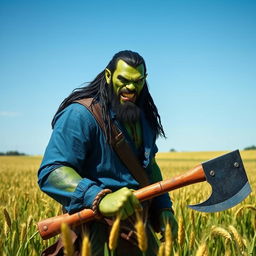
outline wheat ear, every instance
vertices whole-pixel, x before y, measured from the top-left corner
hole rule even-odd
[[[167,223],[166,227],[165,228],[165,256],[169,256],[171,255],[172,245],[172,233],[170,223]]]
[[[114,249],[118,246],[117,245],[119,234],[120,224],[121,214],[119,213],[116,217],[116,218],[112,226],[109,237],[109,246],[110,250],[116,250]]]
[[[218,235],[224,237],[226,239],[230,240],[232,239],[230,233],[225,229],[220,227],[212,226],[211,230],[211,234],[216,235]]]
[[[7,210],[6,209],[5,207],[3,210],[3,211],[5,218],[5,220],[9,228],[11,229],[11,224],[12,224],[10,216]]]
[[[181,247],[183,245],[185,238],[185,234],[184,221],[182,217],[179,217],[178,226],[178,243]]]
[[[191,235],[189,239],[189,250],[193,250],[192,249],[194,245],[195,239],[195,234],[194,229],[191,233]]]
[[[157,256],[165,256],[165,243],[161,243],[159,249],[158,248],[158,252]]]
[[[27,227],[26,223],[22,223],[21,225],[20,240],[20,241],[24,241],[26,236]]]
[[[82,248],[81,256],[91,256],[91,245],[89,240],[89,236],[87,234],[83,237]]]
[[[142,217],[139,211],[136,211],[136,222],[135,226],[137,238],[138,244],[139,249],[143,252],[145,252],[147,249],[148,244],[147,243],[147,237],[144,225],[142,218]]]
[[[74,252],[73,243],[72,245],[71,231],[69,227],[66,223],[62,223],[61,226],[62,242],[63,242],[64,250],[64,255],[67,256],[73,256]]]
[[[241,252],[242,252],[244,244],[243,245],[243,240],[242,238],[235,227],[231,225],[228,226],[230,227],[228,227],[231,232],[233,235],[235,241],[237,245]]]
[[[243,209],[249,209],[255,211],[256,211],[256,207],[252,205],[244,205],[240,207],[235,213],[235,218],[237,218],[237,217],[241,212]]]
[[[200,244],[196,253],[196,256],[207,256],[208,254],[206,242],[204,242]]]

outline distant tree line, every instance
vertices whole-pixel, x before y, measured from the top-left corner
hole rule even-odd
[[[256,150],[256,146],[254,145],[244,148],[244,150]]]
[[[246,147],[245,146],[244,150],[256,150],[256,146],[254,145]],[[172,148],[168,151],[171,152],[175,152],[177,151],[173,148]]]
[[[22,153],[18,151],[6,151],[8,152],[3,153],[5,152],[0,152],[0,156],[24,156],[27,154],[23,153]]]

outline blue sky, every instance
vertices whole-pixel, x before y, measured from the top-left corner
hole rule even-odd
[[[15,150],[31,154],[43,154],[51,133],[50,122],[59,104],[71,91],[86,81],[91,81],[107,64],[114,54],[120,50],[129,49],[139,52],[146,60],[148,71],[148,81],[151,92],[162,118],[162,122],[168,138],[164,140],[160,138],[157,143],[160,151],[167,151],[171,148],[182,151],[226,150],[241,149],[256,143],[256,99],[256,14],[256,1],[177,1],[132,0],[128,1],[48,1],[7,1],[0,0],[0,151]]]

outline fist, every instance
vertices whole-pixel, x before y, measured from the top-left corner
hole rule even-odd
[[[139,201],[135,196],[132,191],[126,187],[124,187],[112,193],[107,194],[100,202],[99,205],[99,210],[102,215],[108,217],[117,215],[119,212],[121,215],[121,219],[123,220],[132,215],[136,209],[138,210],[142,210],[142,207]]]

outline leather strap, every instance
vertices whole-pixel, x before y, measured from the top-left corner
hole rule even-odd
[[[111,125],[111,145],[112,147],[123,163],[128,169],[135,179],[140,185],[140,187],[144,187],[150,184],[145,170],[141,165],[138,159],[125,139],[124,135],[118,127],[112,122]],[[102,117],[101,108],[98,103],[92,103],[94,98],[83,98],[83,99],[74,101],[86,107],[90,111],[97,121],[103,132],[105,134],[106,131],[104,122]]]

